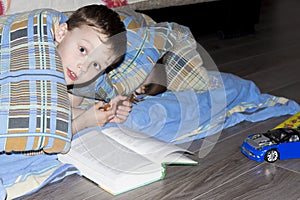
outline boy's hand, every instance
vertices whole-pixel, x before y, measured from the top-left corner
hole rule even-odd
[[[73,118],[72,124],[73,134],[83,129],[88,127],[99,126],[103,126],[107,123],[110,122],[119,123],[123,123],[127,118],[128,117],[131,110],[132,104],[128,99],[128,97],[124,96],[118,96],[111,100],[110,104],[105,104],[101,101],[97,103],[93,106],[87,110],[85,111],[74,119]]]
[[[85,120],[87,125],[89,125],[86,127],[97,126],[104,126],[104,125],[115,117],[116,110],[116,106],[107,106],[107,103],[106,105],[101,101],[97,103],[92,107],[88,110],[86,111],[85,116],[86,119]]]
[[[112,106],[112,107],[116,106],[116,110],[115,115],[110,121],[111,122],[118,123],[122,123],[128,118],[130,111],[131,113],[132,104],[129,100],[127,96],[118,96],[113,99],[112,99],[110,103]]]

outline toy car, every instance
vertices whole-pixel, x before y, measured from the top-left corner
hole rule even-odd
[[[260,162],[266,161],[271,163],[277,161],[278,159],[283,160],[285,159],[300,158],[300,129],[284,128],[278,128],[262,133],[251,134],[246,138],[241,146],[241,152],[245,155],[250,159]]]

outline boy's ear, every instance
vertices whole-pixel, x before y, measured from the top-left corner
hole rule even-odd
[[[56,29],[54,37],[56,42],[60,43],[63,39],[68,31],[68,28],[67,23],[62,23],[62,25],[61,23],[57,29]]]

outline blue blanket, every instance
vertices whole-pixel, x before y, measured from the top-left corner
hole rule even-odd
[[[273,117],[289,114],[296,114],[300,109],[299,105],[294,101],[282,97],[278,97],[268,94],[262,94],[253,82],[243,79],[231,74],[215,72],[210,72],[211,80],[214,80],[215,89],[199,94],[192,91],[172,92],[166,92],[159,96],[150,96],[133,107],[132,113],[126,122],[121,126],[141,131],[147,134],[167,142],[180,143],[191,141],[216,133],[224,128],[230,127],[243,121],[258,122]],[[109,126],[116,126],[113,124],[109,124],[103,128]]]
[[[2,200],[6,198],[11,199],[19,196],[15,195],[23,195],[32,193],[38,190],[44,186],[48,183],[58,181],[66,176],[74,173],[78,173],[78,170],[71,165],[67,164],[63,164],[58,161],[56,155],[46,155],[44,154],[32,156],[27,156],[18,154],[14,155],[15,154],[8,155],[2,154],[4,155],[0,155],[0,200]],[[8,196],[7,197],[7,190],[12,190],[11,195],[8,191]],[[15,192],[13,187],[16,187]],[[26,183],[23,186],[22,183]]]
[[[167,142],[180,143],[191,141],[213,134],[217,133],[221,130],[232,126],[244,121],[258,122],[273,117],[289,114],[294,114],[300,111],[300,106],[294,101],[288,99],[267,94],[262,94],[252,81],[245,80],[231,74],[210,72],[211,80],[215,81],[215,89],[199,94],[190,91],[178,92],[167,92],[159,96],[149,97],[134,106],[131,114],[127,121],[121,125],[138,130]],[[34,192],[48,183],[56,181],[72,173],[79,173],[70,165],[66,165],[62,164],[57,160],[55,155],[21,156],[23,155],[0,155],[0,199],[4,197],[8,189],[16,185],[16,183],[27,181],[30,176],[42,174],[43,175],[51,170],[53,171],[38,187],[34,188],[29,192]],[[112,124],[108,124],[100,129],[117,125]],[[85,130],[81,133],[83,134],[88,130]]]

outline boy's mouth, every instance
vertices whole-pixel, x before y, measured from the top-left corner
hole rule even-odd
[[[71,70],[68,68],[67,69],[67,73],[69,77],[72,81],[76,81],[78,78],[76,74]]]

